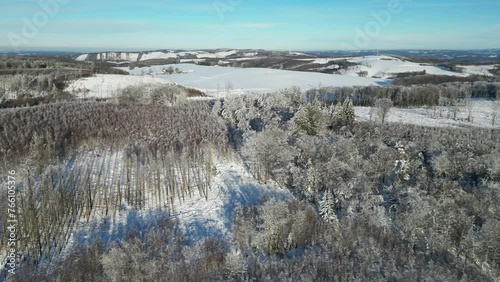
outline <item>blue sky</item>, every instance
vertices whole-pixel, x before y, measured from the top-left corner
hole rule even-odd
[[[141,1],[127,0],[2,0],[0,12],[0,47],[7,50],[20,49],[99,50],[131,50],[225,48],[255,48],[281,50],[336,50],[348,48],[355,49],[481,49],[500,48],[500,0],[483,1],[375,0],[344,1],[326,0],[307,1],[287,0],[145,0]]]

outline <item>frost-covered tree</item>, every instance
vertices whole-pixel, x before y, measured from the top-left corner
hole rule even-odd
[[[385,124],[386,119],[388,114],[390,110],[393,106],[393,102],[390,99],[384,98],[380,99],[377,99],[374,104],[375,108],[375,113],[377,117],[378,117],[382,124]]]
[[[295,125],[298,130],[303,132],[309,135],[316,135],[325,127],[326,121],[325,117],[318,102],[314,102],[314,103],[302,105],[295,116],[293,120]]]
[[[320,201],[319,205],[320,209],[320,214],[322,218],[324,221],[332,223],[338,221],[334,212],[335,206],[335,197],[334,197],[332,192],[328,188],[323,194],[322,200],[321,198]]]
[[[265,181],[272,179],[282,184],[286,181],[287,169],[295,155],[294,149],[287,144],[288,133],[280,130],[270,130],[250,136],[242,149],[242,155],[249,164],[255,176],[259,179]]]
[[[492,127],[494,127],[496,123],[498,116],[500,113],[500,101],[493,101],[491,104],[491,123]]]
[[[465,100],[465,106],[467,113],[467,121],[473,123],[474,119],[474,117],[473,113],[476,107],[476,103],[474,101],[471,97],[467,97]]]
[[[337,127],[350,126],[354,123],[355,117],[354,107],[351,100],[348,98],[346,98],[343,103],[338,103],[335,107],[333,113],[329,112],[330,119],[329,126],[332,127]]]

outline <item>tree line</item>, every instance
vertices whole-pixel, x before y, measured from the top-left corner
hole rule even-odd
[[[406,86],[378,86],[356,87],[324,87],[307,91],[307,96],[309,100],[320,99],[326,102],[335,104],[343,101],[347,98],[351,99],[355,106],[374,106],[375,100],[383,98],[393,100],[394,106],[403,108],[429,106],[445,106],[449,104],[457,103],[461,100],[469,98],[476,98],[499,99],[500,95],[500,83],[496,82],[479,82],[469,83],[449,83],[433,85],[434,84]]]

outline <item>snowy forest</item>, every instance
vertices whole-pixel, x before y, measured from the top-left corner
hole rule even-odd
[[[385,122],[393,107],[445,106],[448,112],[474,98],[498,99],[498,83],[476,83],[412,86],[321,88],[303,94],[298,88],[283,89],[277,93],[233,96],[218,100],[189,100],[181,88],[167,87],[152,89],[134,87],[125,89],[115,100],[62,100],[30,107],[11,107],[0,111],[1,177],[6,179],[9,171],[16,170],[18,257],[20,267],[15,275],[2,274],[9,281],[384,281],[498,281],[500,273],[500,133],[495,129],[469,127],[455,128],[427,127]],[[214,178],[221,174],[217,165],[222,162],[240,162],[256,184],[271,186],[289,196],[264,195],[251,203],[234,201],[226,212],[228,233],[222,236],[208,232],[193,242],[176,213],[191,198],[207,199],[214,190]],[[150,218],[150,223],[142,227],[118,230],[121,214],[134,211],[161,214]],[[372,105],[371,121],[356,121],[354,105]],[[98,227],[94,237],[78,242],[73,235],[91,225]],[[7,246],[8,216],[0,212],[2,223],[2,247]],[[0,209],[8,210],[6,195],[2,194]]]

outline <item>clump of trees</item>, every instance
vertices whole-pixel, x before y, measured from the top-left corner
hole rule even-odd
[[[225,138],[226,131],[220,121],[211,114],[209,106],[204,102],[194,102],[175,107],[167,107],[159,105],[118,105],[109,103],[89,102],[72,102],[45,105],[27,108],[5,109],[0,112],[0,131],[3,136],[0,140],[2,156],[11,162],[28,153],[32,139],[34,135],[43,136],[59,155],[64,156],[64,152],[80,141],[97,139],[101,142],[111,141],[144,140],[150,138],[156,138],[159,145],[170,147],[184,143],[186,138],[191,143],[199,144],[206,140],[211,141]],[[212,126],[203,126],[208,123]]]
[[[321,236],[321,221],[317,214],[309,205],[299,202],[288,202],[273,199],[256,206],[243,207],[239,206],[235,209],[233,232],[233,237],[236,242],[236,248],[243,252],[247,251],[251,249],[273,255],[284,255],[290,251],[311,246],[319,243]]]
[[[62,58],[22,57],[5,57],[0,59],[0,108],[30,106],[54,102],[72,98],[69,94],[64,92],[68,82],[77,79],[90,76],[94,74],[115,74],[128,75],[126,71],[115,69],[112,65],[104,63],[94,63],[90,64]]]
[[[498,99],[500,91],[500,84],[496,82],[477,81],[473,83],[448,83],[435,85],[431,84],[406,86],[385,86],[349,87],[325,87],[318,89],[309,90],[306,95],[322,101],[326,103],[336,104],[341,103],[349,98],[355,106],[374,106],[376,100],[384,98],[392,100],[395,107],[401,107],[406,108],[411,107],[434,106],[438,106],[445,100],[455,103],[466,98],[477,98]]]
[[[301,99],[303,104],[288,112],[294,117],[290,120],[273,118],[275,114],[259,112],[264,128],[258,132],[246,123],[253,118],[251,107],[279,112],[278,108],[267,108],[261,103],[244,102],[246,98],[241,98],[239,102],[238,121],[232,124],[243,131],[244,141],[241,154],[256,178],[267,183],[274,183],[293,192],[297,197],[316,207],[331,226],[343,232],[352,224],[377,230],[376,245],[388,239],[398,250],[406,254],[404,258],[392,253],[389,259],[401,262],[411,269],[417,265],[426,269],[428,277],[452,277],[464,279],[493,281],[500,273],[494,254],[497,247],[489,246],[491,236],[495,236],[496,227],[491,227],[487,223],[497,226],[495,216],[497,208],[491,209],[492,203],[498,201],[498,197],[490,198],[498,183],[499,135],[495,132],[479,129],[442,129],[393,124],[380,127],[370,123],[354,123],[350,126],[331,131],[327,126],[314,134],[305,129],[297,131],[295,121],[303,106],[315,109],[315,115],[328,106],[320,103],[314,104]],[[403,273],[421,273],[415,270],[408,272],[399,270],[384,278],[374,273],[368,280],[382,280],[388,277],[402,277]],[[379,109],[386,113],[391,104],[391,100],[378,100]],[[277,122],[273,125],[266,117]],[[367,244],[363,244],[362,249],[369,248]],[[342,244],[341,239],[333,241]],[[489,270],[482,270],[486,264]],[[238,102],[232,101],[230,107]]]
[[[118,104],[149,104],[171,106],[186,103],[186,99],[189,97],[202,97],[206,95],[201,91],[173,84],[168,86],[168,84],[159,86],[151,85],[130,86],[125,88],[117,95],[116,100]]]
[[[169,107],[153,105],[117,105],[106,103],[66,103],[19,109],[10,109],[0,112],[2,122],[2,168],[18,168],[17,191],[19,225],[17,235],[20,243],[19,250],[23,257],[36,265],[59,254],[64,248],[77,223],[81,221],[89,222],[97,216],[114,222],[116,215],[125,205],[140,210],[145,208],[164,209],[172,210],[195,193],[206,197],[215,169],[214,157],[226,155],[227,139],[225,126],[212,114],[209,105],[201,103],[188,103],[178,107]],[[1,217],[3,229],[2,234],[7,234],[7,215]],[[4,199],[4,209],[8,202]]]

